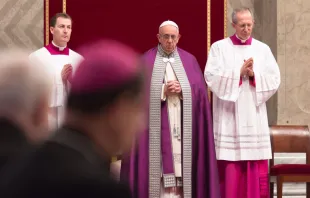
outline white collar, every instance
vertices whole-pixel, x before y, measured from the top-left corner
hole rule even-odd
[[[238,39],[243,43],[244,43],[251,37],[248,37],[248,38],[244,40],[240,38],[239,38],[237,34],[235,34]]]
[[[68,46],[63,47],[57,46],[52,40],[52,44],[56,47],[59,48],[60,51],[62,51]]]

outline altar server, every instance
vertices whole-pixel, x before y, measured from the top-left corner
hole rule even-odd
[[[53,87],[51,97],[49,120],[50,129],[59,128],[63,119],[63,112],[64,100],[66,96],[66,92],[68,91],[71,77],[74,70],[78,63],[83,60],[82,56],[76,52],[68,48],[67,44],[69,42],[72,30],[72,19],[68,14],[64,13],[58,13],[51,18],[50,25],[50,31],[53,35],[53,39],[51,43],[44,47],[30,54],[30,59],[44,65],[52,76],[53,80]]]
[[[205,79],[213,94],[213,121],[216,152],[218,163],[222,198],[265,198],[269,196],[268,184],[268,161],[272,156],[269,129],[267,116],[266,103],[269,98],[275,94],[280,84],[280,73],[278,65],[269,47],[265,44],[251,37],[254,21],[251,12],[248,8],[235,9],[232,15],[232,25],[236,31],[234,35],[214,43],[211,48],[205,71]]]

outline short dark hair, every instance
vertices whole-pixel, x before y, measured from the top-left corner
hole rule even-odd
[[[66,13],[58,13],[56,14],[52,17],[50,21],[50,25],[51,27],[55,27],[56,25],[57,19],[59,18],[63,18],[70,19],[72,22],[72,20],[71,16]]]
[[[135,76],[123,84],[116,87],[111,87],[107,89],[101,90],[85,93],[69,93],[66,106],[68,110],[78,113],[89,115],[99,114],[104,113],[109,106],[113,105],[114,102],[125,93],[125,97],[129,99],[136,99],[137,96],[145,90],[145,80],[146,82],[145,74],[145,70],[141,69]]]

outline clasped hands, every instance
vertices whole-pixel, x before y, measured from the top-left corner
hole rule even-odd
[[[177,95],[181,94],[182,90],[180,84],[177,80],[172,80],[174,81],[168,81],[166,85],[165,84],[165,88],[164,91],[167,96],[176,95]]]
[[[71,64],[67,64],[65,65],[64,66],[61,72],[61,77],[64,84],[68,83],[67,82],[68,80],[69,82],[72,76],[72,71],[73,69]]]
[[[240,75],[243,76],[247,76],[252,77],[254,76],[253,65],[253,58],[249,58],[248,60],[244,60],[243,66],[241,67],[240,71]]]

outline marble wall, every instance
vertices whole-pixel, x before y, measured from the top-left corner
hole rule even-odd
[[[278,34],[277,38],[278,42],[278,61],[280,66],[282,79],[282,85],[278,93],[279,97],[278,102],[278,124],[287,124],[310,125],[310,98],[309,100],[310,92],[310,65],[310,0],[277,0],[278,6],[277,16],[278,20]]]
[[[0,0],[0,48],[4,48],[21,47],[26,48],[30,50],[35,50],[43,46],[43,21],[44,17],[43,10],[43,0]]]

